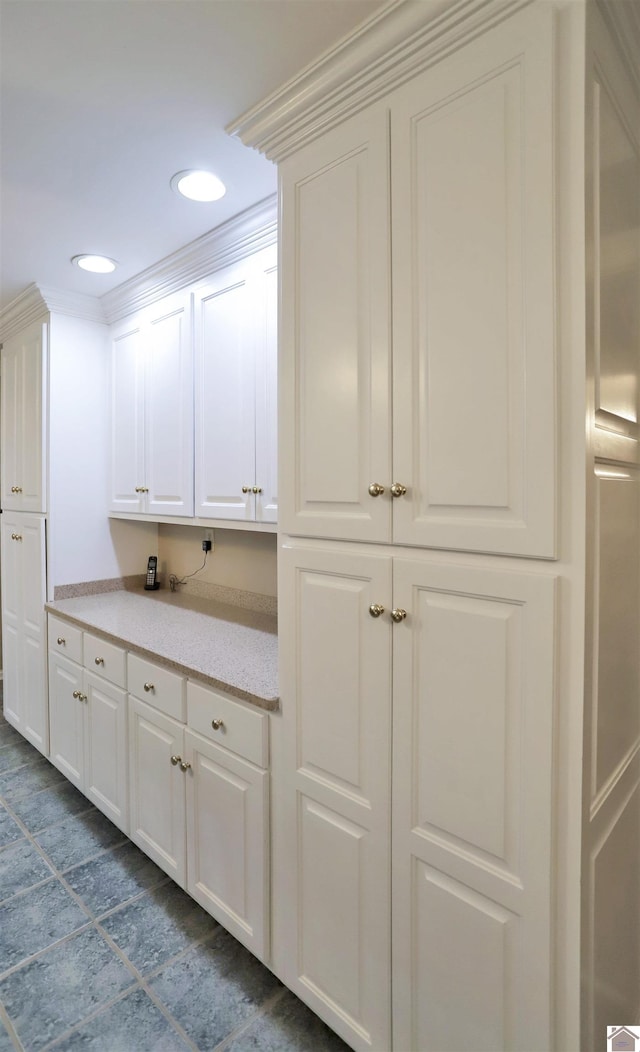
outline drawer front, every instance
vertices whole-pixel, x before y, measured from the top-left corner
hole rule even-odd
[[[268,716],[190,680],[187,685],[187,722],[189,727],[214,742],[262,768],[268,768]]]
[[[84,665],[87,670],[94,672],[116,685],[122,688],[126,687],[126,653],[124,649],[85,632],[84,637]]]
[[[128,654],[128,674],[129,692],[166,715],[184,723],[186,718],[185,693],[185,682],[183,677],[134,654]]]
[[[50,650],[60,654],[82,665],[83,655],[83,633],[80,629],[50,614],[48,614],[48,645]]]

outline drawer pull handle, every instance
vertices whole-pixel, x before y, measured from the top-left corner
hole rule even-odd
[[[95,664],[98,666],[102,665],[103,667],[104,665],[104,658],[100,657],[96,657],[95,660]]]
[[[153,683],[149,682],[145,682],[144,685],[144,691],[147,692],[153,692],[155,691],[155,687]]]
[[[180,756],[176,755],[172,755],[170,759],[171,765],[175,766],[182,762],[182,758]]]
[[[192,767],[191,766],[190,762],[184,760],[180,763],[180,767],[183,772],[185,772]]]
[[[66,644],[66,639],[62,637],[58,637],[57,640],[57,644],[61,646],[67,645]]]
[[[212,728],[217,731],[224,727],[224,721],[220,718],[214,718],[212,721]]]

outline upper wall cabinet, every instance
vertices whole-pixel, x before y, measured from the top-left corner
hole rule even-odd
[[[193,516],[193,360],[191,322],[191,296],[187,293],[178,293],[160,301],[140,314],[119,323],[112,331],[112,470],[111,511],[127,512],[182,516]]]
[[[2,509],[42,513],[46,511],[45,472],[46,468],[44,407],[45,403],[44,336],[46,328],[42,323],[36,322],[4,342],[1,358],[2,377],[1,392],[1,441]]]
[[[283,405],[281,526],[287,533],[545,557],[555,556],[555,436],[547,421],[554,419],[555,379],[553,220],[553,10],[534,4],[519,21],[465,46],[449,62],[437,63],[378,104],[282,161],[282,255],[292,264],[282,276],[283,318],[280,395]]]
[[[195,407],[196,495],[195,515],[207,518],[275,522],[277,513],[276,447],[277,443],[277,251],[274,245],[218,273],[211,281],[196,290],[194,296],[194,318],[196,361]]]

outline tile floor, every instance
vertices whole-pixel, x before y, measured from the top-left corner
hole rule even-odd
[[[90,1050],[94,1052],[181,1052],[348,1052],[347,1046],[235,940],[129,841],[4,720],[0,707],[0,1051]]]

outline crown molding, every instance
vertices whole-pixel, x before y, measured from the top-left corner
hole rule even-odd
[[[89,296],[50,288],[32,283],[27,289],[7,305],[0,313],[0,340],[4,340],[23,329],[32,322],[46,320],[47,315],[52,312],[104,323],[105,319],[103,310],[99,300]]]
[[[640,7],[635,0],[597,0],[597,6],[600,12],[633,84],[636,95],[640,97]]]
[[[352,116],[488,29],[529,4],[533,0],[393,0],[275,92],[227,126],[226,131],[278,162],[339,123]]]
[[[275,243],[277,239],[277,195],[274,194],[231,219],[102,296],[100,300],[107,322],[112,323],[196,282],[205,279],[215,272]]]

